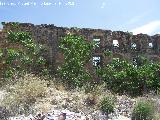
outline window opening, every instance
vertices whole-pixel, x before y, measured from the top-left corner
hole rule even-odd
[[[151,43],[149,43],[149,48],[153,48],[153,44]]]
[[[100,65],[101,59],[102,58],[98,56],[94,56],[96,57],[93,57],[93,66],[97,66],[96,67]]]
[[[95,42],[95,46],[98,47],[100,47],[100,38],[94,38],[93,41]]]
[[[131,43],[131,49],[136,49],[137,46],[136,43]]]
[[[113,46],[115,47],[119,47],[119,45],[118,40],[113,40]]]

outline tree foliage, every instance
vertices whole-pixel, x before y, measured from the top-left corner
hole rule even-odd
[[[60,42],[60,46],[59,47],[64,56],[64,64],[61,66],[60,66],[58,70],[59,72],[60,77],[71,87],[81,86],[87,81],[91,78],[90,74],[85,68],[85,64],[90,60],[92,51],[94,44],[88,42],[84,40],[85,39],[81,36],[78,36],[70,34],[69,34],[63,38]]]
[[[102,80],[105,81],[109,89],[110,89],[115,92],[120,93],[127,93],[133,95],[139,95],[149,91],[157,91],[160,87],[160,64],[156,63],[150,63],[144,64],[141,66],[136,66],[129,62],[124,60],[117,59],[113,59],[113,60],[109,65],[108,63],[105,67],[98,69],[97,68],[97,73]]]

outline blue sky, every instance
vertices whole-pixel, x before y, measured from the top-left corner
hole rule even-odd
[[[105,29],[109,29],[115,31],[119,30],[132,32],[135,34],[142,33],[146,33],[152,35],[159,33],[160,35],[160,17],[159,13],[160,9],[159,4],[160,6],[160,0],[0,0],[0,22],[4,21],[8,22],[10,21],[17,22],[21,22],[39,24],[55,24],[56,26],[71,27],[88,28]],[[43,5],[44,1],[46,3],[52,3],[49,5]],[[23,4],[28,3],[29,1],[29,6]],[[35,3],[35,5],[32,4]]]

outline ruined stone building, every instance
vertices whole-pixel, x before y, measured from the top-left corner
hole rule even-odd
[[[32,36],[36,42],[45,45],[49,50],[49,51],[46,56],[49,61],[51,65],[53,65],[55,69],[63,62],[63,57],[58,48],[58,42],[60,38],[65,36],[68,32],[78,35],[82,35],[88,41],[95,41],[97,45],[97,48],[93,51],[93,55],[92,62],[88,64],[88,68],[89,68],[95,65],[96,66],[98,62],[102,65],[107,62],[112,60],[110,59],[115,58],[121,58],[126,59],[131,61],[135,61],[138,55],[142,55],[148,59],[154,61],[160,61],[160,35],[148,36],[150,35],[144,34],[132,35],[132,34],[128,32],[116,31],[97,29],[93,29],[83,28],[82,29],[76,28],[71,28],[59,27],[55,26],[52,24],[48,25],[46,24],[36,25],[28,23],[20,23],[19,26],[21,31],[31,32]],[[4,42],[3,42],[7,35],[6,31],[8,30],[12,30],[13,29],[11,25],[11,23],[8,23],[3,26],[3,28],[0,32],[0,47],[5,47]],[[104,51],[112,51],[112,57],[104,56]]]

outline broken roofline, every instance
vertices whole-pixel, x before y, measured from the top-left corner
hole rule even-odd
[[[93,31],[91,30],[96,31],[104,31],[117,32],[123,34],[123,33],[126,34],[130,34],[134,36],[140,35],[145,35],[150,36],[150,35],[141,33],[134,35],[133,34],[132,32],[126,31],[127,32],[121,31],[115,31],[104,29],[99,29],[89,28],[85,28],[71,27],[64,27],[62,26],[58,27],[60,26],[56,26],[53,24],[42,24],[38,25],[30,23],[25,23],[15,22],[1,22],[3,26],[5,24],[3,23],[7,24],[11,24],[9,25],[16,23],[20,25],[21,26],[37,26],[47,28],[51,27],[52,29],[52,27],[55,28],[55,27],[58,28],[62,28],[70,30],[74,29],[77,30],[86,30]],[[152,35],[153,36],[160,36],[160,34],[154,34],[156,35]]]

